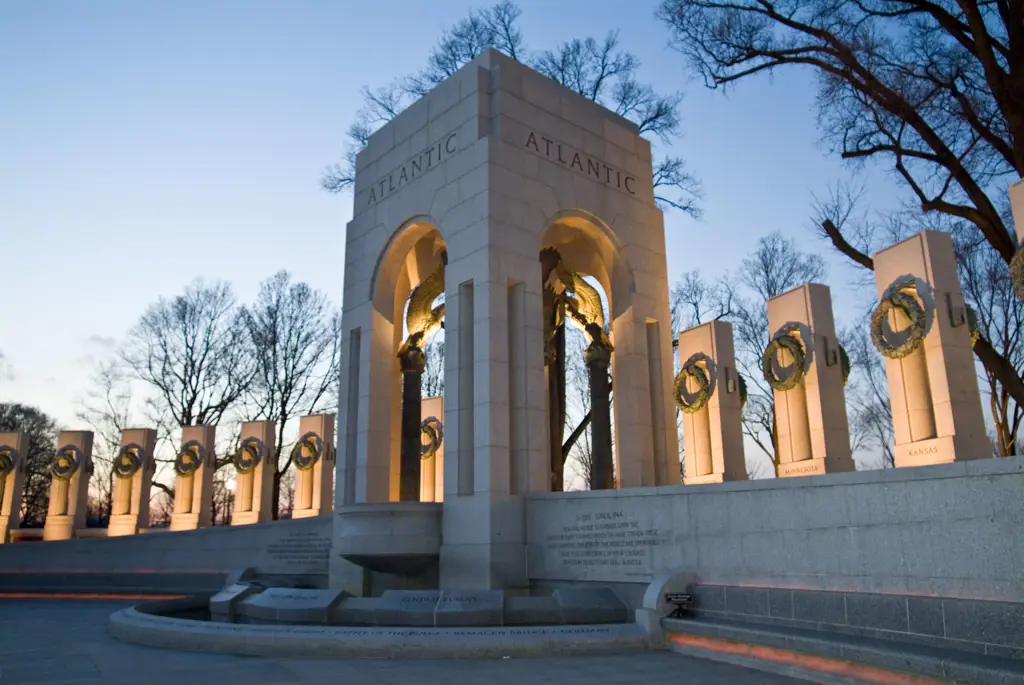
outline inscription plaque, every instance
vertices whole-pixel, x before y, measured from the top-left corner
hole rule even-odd
[[[531,577],[567,579],[642,581],[651,577],[656,551],[671,540],[668,519],[658,525],[653,524],[654,516],[644,516],[651,520],[645,521],[637,514],[611,502],[596,500],[586,503],[586,512],[574,507],[570,518],[564,509],[558,512],[546,511],[544,506],[537,507],[531,530],[531,546],[543,552],[531,568]]]

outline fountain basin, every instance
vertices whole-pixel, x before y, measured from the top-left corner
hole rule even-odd
[[[401,575],[413,575],[437,563],[441,546],[442,528],[442,504],[426,502],[386,502],[360,504],[343,507],[336,511],[334,551],[348,561],[373,571]]]

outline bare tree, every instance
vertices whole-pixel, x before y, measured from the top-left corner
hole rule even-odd
[[[230,285],[221,282],[208,284],[198,279],[188,286],[183,294],[170,299],[162,298],[150,306],[130,333],[122,356],[133,376],[148,386],[154,393],[147,401],[152,420],[157,421],[165,436],[182,426],[218,424],[225,415],[240,402],[252,379],[254,366],[241,312],[237,306]]]
[[[287,458],[282,460],[285,431],[290,421],[303,414],[313,413],[333,399],[331,392],[337,386],[337,369],[340,340],[340,315],[329,306],[326,296],[303,282],[293,282],[289,272],[281,271],[264,281],[252,307],[245,309],[242,316],[255,363],[255,375],[247,390],[246,414],[253,420],[274,420],[277,428],[276,453],[272,457],[275,468],[273,495],[275,519],[281,491],[281,477],[291,464],[290,449]]]
[[[869,331],[869,316],[865,315],[856,327],[840,332],[839,336],[847,351],[852,368],[857,370],[851,375],[845,390],[853,454],[871,453],[876,455],[881,468],[894,468],[894,440],[892,414],[884,359],[871,343]]]
[[[770,337],[766,301],[804,283],[823,280],[826,266],[820,256],[801,251],[794,240],[785,238],[777,231],[761,238],[753,252],[744,259],[737,275],[711,283],[703,279],[698,270],[685,273],[672,289],[670,296],[674,327],[684,328],[714,319],[724,318],[733,324],[735,348],[738,370],[745,378],[748,398],[743,413],[743,433],[755,444],[774,467],[778,460],[773,391],[762,377],[760,359]]]
[[[662,94],[636,79],[640,64],[635,55],[620,48],[618,32],[610,32],[602,41],[592,38],[572,39],[551,49],[530,54],[517,23],[522,11],[509,0],[504,0],[488,9],[476,10],[446,30],[428,56],[426,67],[416,75],[373,90],[363,88],[364,103],[348,131],[349,142],[343,163],[329,167],[322,178],[322,187],[334,193],[351,187],[355,176],[354,167],[355,155],[377,128],[395,117],[407,106],[488,48],[498,49],[514,59],[525,63],[565,86],[634,122],[643,134],[654,134],[665,143],[677,137],[680,131],[678,111],[681,95],[677,93]],[[700,185],[679,157],[663,157],[655,163],[653,180],[657,202],[664,207],[673,207],[695,217],[699,216]]]
[[[682,274],[679,279],[672,287],[669,294],[671,323],[674,333],[715,320],[726,319],[733,313],[733,300],[736,295],[735,289],[726,277],[714,282],[708,282],[702,277],[699,269],[695,269]]]
[[[1016,297],[1004,262],[990,245],[978,239],[977,232],[965,228],[963,222],[953,231],[961,284],[965,299],[975,314],[978,330],[995,351],[1004,358],[1020,374],[1024,369],[1024,302]],[[1020,428],[1024,419],[1024,403],[1019,402],[1003,383],[1001,377],[985,366],[981,385],[987,391],[994,430],[994,453],[1000,456],[1014,456],[1022,452]]]
[[[426,363],[422,378],[422,397],[437,397],[443,395],[445,386],[444,371],[445,339],[443,330],[438,332],[427,344],[425,351],[426,355]]]
[[[22,497],[21,516],[23,527],[42,527],[47,512],[50,480],[49,466],[58,448],[59,429],[55,420],[35,407],[16,403],[0,403],[0,432],[22,432],[26,434],[29,444],[26,454],[22,455],[26,464],[26,475]]]
[[[989,351],[989,357],[1005,360],[1016,376],[1024,373],[1024,343],[1021,330],[1024,323],[1024,303],[1016,298],[1005,263],[971,223],[941,213],[921,214],[918,208],[911,207],[870,217],[863,209],[863,191],[841,184],[831,190],[827,198],[815,202],[812,224],[834,235],[851,236],[850,254],[870,254],[923,229],[949,232],[952,236],[962,291],[966,302],[974,311],[979,335],[975,343],[976,352],[980,345]],[[988,399],[988,407],[994,426],[993,444],[995,453],[1002,456],[1017,454],[1024,407],[1003,382],[1005,374],[996,374],[990,366],[983,363],[980,383]],[[865,291],[873,296],[875,291],[873,263],[869,258],[865,264],[853,260]],[[977,356],[983,362],[984,353]]]
[[[90,379],[88,393],[80,401],[76,417],[92,428],[98,440],[94,440],[93,459],[95,469],[89,485],[95,490],[95,505],[91,517],[95,526],[102,526],[108,523],[112,506],[114,483],[113,462],[120,448],[121,432],[130,427],[132,398],[131,387],[122,365],[115,358],[100,361]]]
[[[933,213],[968,225],[976,244],[986,243],[1006,270],[1017,248],[1005,209],[1007,185],[1024,175],[1024,38],[1024,4],[1018,1],[862,0],[841,3],[828,0],[663,0],[657,14],[672,30],[673,43],[711,87],[726,86],[755,74],[793,65],[811,67],[819,77],[819,121],[825,140],[847,160],[886,160],[923,213]],[[1024,405],[1024,384],[1019,367],[994,347],[985,330],[974,346],[977,357],[1018,405]],[[856,236],[829,216],[820,226],[837,250],[864,268],[873,269],[873,259],[850,240]]]

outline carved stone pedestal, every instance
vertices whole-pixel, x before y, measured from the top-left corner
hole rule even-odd
[[[682,331],[679,336],[679,351],[681,367],[675,386],[676,401],[682,412],[684,444],[684,484],[708,483],[747,479],[743,445],[740,386],[735,362],[732,325],[728,322],[714,321]]]
[[[333,509],[334,447],[334,427],[336,418],[334,414],[322,414],[301,417],[299,425],[300,439],[293,451],[292,459],[295,470],[294,503],[292,519],[318,516],[331,513]]]
[[[93,433],[89,431],[62,431],[58,438],[58,449],[50,466],[51,481],[48,514],[44,525],[43,540],[67,540],[74,537],[76,530],[85,527],[87,508],[88,482],[93,469],[92,459]]]
[[[210,526],[212,522],[212,505],[213,477],[216,465],[215,444],[215,426],[190,426],[182,428],[182,443],[175,461],[175,502],[170,527],[171,531],[190,530]]]
[[[157,432],[153,429],[130,429],[122,431],[121,446],[114,462],[114,490],[112,500],[112,510],[106,536],[111,537],[137,534],[140,527],[147,527],[149,523],[149,505],[152,477],[155,471],[154,453]]]
[[[242,423],[241,434],[241,445],[234,459],[236,474],[235,499],[231,525],[242,525],[270,521],[273,517],[272,507],[273,481],[276,465],[272,460],[275,453],[275,421],[258,421]]]
[[[769,323],[772,339],[762,361],[766,379],[773,385],[779,449],[778,477],[811,475],[854,470],[845,405],[843,377],[839,347],[836,336],[829,288],[811,282],[767,301]]]
[[[0,545],[8,541],[9,531],[17,529],[20,524],[20,511],[24,486],[26,458],[30,447],[28,437],[22,432],[0,433]]]

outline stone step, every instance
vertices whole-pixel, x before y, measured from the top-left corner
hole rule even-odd
[[[113,594],[135,593],[158,594],[187,594],[208,591],[218,591],[224,584],[226,574],[221,573],[159,572],[106,572],[84,573],[50,572],[0,572],[0,593],[40,593]]]
[[[967,685],[1019,685],[1024,682],[1024,661],[951,649],[939,649],[932,647],[835,633],[719,619],[701,618],[674,619],[664,618],[662,622],[669,648],[682,653],[713,658],[731,655],[740,659],[719,659],[756,666],[761,665],[778,672],[780,667],[808,671],[803,678],[832,671],[829,677],[816,682],[879,682],[858,675],[864,670],[843,666],[849,664],[887,671],[906,678],[895,682],[918,683],[952,683]],[[748,650],[746,646],[769,648],[765,650]],[[806,655],[820,659],[802,659],[800,655]],[[690,636],[704,639],[688,640]]]

